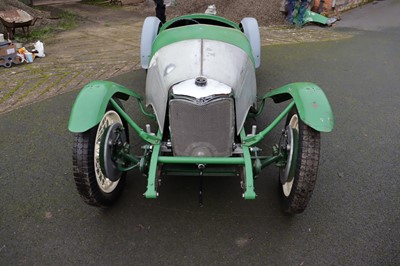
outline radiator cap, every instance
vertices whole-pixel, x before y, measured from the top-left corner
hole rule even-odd
[[[207,78],[202,76],[198,77],[195,80],[195,85],[198,86],[203,87],[207,85]]]

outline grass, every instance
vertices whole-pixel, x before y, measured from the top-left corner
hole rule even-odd
[[[47,39],[57,32],[69,30],[76,28],[79,24],[79,19],[74,13],[63,11],[58,14],[59,20],[53,24],[31,28],[30,35],[27,37],[23,36],[22,32],[16,32],[15,39],[19,41],[27,42]]]

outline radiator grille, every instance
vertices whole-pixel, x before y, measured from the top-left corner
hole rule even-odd
[[[179,156],[210,156],[214,157],[221,156],[230,156],[232,153],[232,147],[234,135],[234,100],[229,97],[219,97],[209,100],[199,99],[177,98],[170,100],[169,107],[169,116],[171,129],[171,138],[174,155]]]

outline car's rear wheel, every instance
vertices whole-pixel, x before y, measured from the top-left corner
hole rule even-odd
[[[122,142],[128,142],[128,133],[126,124],[110,105],[99,124],[85,132],[75,134],[73,150],[73,169],[75,184],[80,195],[87,204],[99,207],[106,207],[112,205],[118,198],[121,194],[125,184],[125,180],[126,172],[119,171],[112,155],[114,147],[118,141],[120,146]]]
[[[320,133],[307,125],[301,120],[296,108],[294,107],[289,113],[287,118],[286,125],[280,144],[281,149],[287,154],[287,161],[285,166],[280,169],[280,182],[282,187],[282,191],[284,211],[288,213],[302,213],[306,208],[312,195],[316,183],[320,154]]]

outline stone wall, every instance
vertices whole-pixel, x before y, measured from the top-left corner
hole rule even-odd
[[[339,10],[339,11],[343,11],[351,9],[359,6],[373,1],[374,0],[337,0],[336,3],[336,5]]]
[[[336,4],[335,9],[338,11],[345,11],[373,1],[374,0],[336,0]],[[323,12],[326,13],[330,14],[332,11],[332,4],[333,0],[325,0],[323,6]],[[320,0],[315,0],[313,10],[316,11],[319,9],[320,4]]]

